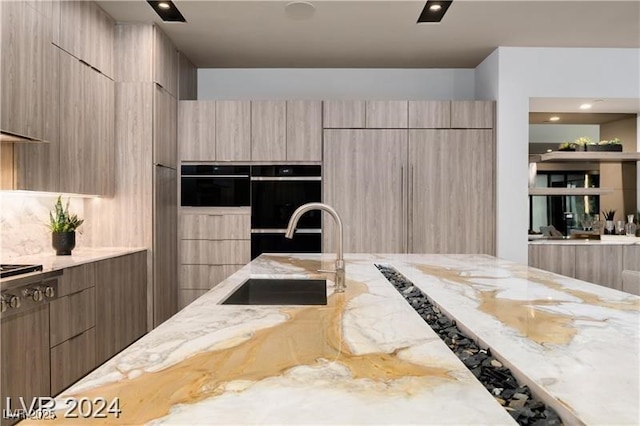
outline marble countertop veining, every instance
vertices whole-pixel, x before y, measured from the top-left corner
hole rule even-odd
[[[391,265],[417,286],[462,328],[484,344],[539,396],[559,412],[566,424],[636,424],[640,416],[639,399],[640,297],[484,255],[346,255],[347,294],[333,294],[330,285],[328,306],[235,306],[218,304],[250,277],[322,277],[316,270],[332,268],[334,255],[262,255],[64,392],[63,396],[119,398],[123,416],[112,423],[191,424],[208,423],[231,424],[513,424],[513,420],[376,269],[374,263]]]
[[[333,282],[328,282],[328,304],[324,306],[235,306],[218,304],[250,277],[325,277],[316,270],[332,268],[334,255],[263,256],[246,266],[67,390],[58,400],[62,402],[66,396],[119,398],[122,417],[107,419],[114,424],[378,424],[501,424],[515,424],[512,418],[378,271],[372,255],[348,256],[347,293],[333,294]],[[60,414],[57,421],[68,423]]]

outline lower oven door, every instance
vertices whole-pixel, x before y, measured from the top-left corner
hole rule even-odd
[[[263,253],[321,253],[322,238],[321,229],[308,229],[306,230],[298,230],[292,239],[285,238],[285,231],[265,230],[252,230],[251,239],[251,258],[254,259]]]

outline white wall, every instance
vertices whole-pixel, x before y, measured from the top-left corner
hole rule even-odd
[[[640,49],[560,48],[529,48],[499,47],[497,56],[498,66],[495,66],[495,52],[477,68],[477,78],[492,82],[491,89],[476,88],[477,94],[497,96],[497,113],[497,256],[527,264],[528,194],[528,124],[529,98],[536,97],[595,98],[627,98],[640,99]],[[498,80],[497,91],[494,79]]]
[[[362,99],[408,99],[461,100],[475,98],[475,75],[473,69],[198,69],[198,100],[236,99]]]

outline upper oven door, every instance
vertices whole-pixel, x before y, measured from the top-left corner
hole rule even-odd
[[[204,207],[248,207],[250,203],[250,187],[249,166],[226,166],[204,165],[183,165],[181,169],[181,206]]]
[[[295,209],[304,204],[312,202],[321,202],[321,174],[320,166],[253,166],[251,181],[251,229],[286,229],[290,218]],[[298,224],[298,229],[321,229],[321,211],[313,210],[302,216]]]

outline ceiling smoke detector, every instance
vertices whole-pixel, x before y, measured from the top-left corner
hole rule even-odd
[[[285,13],[287,17],[293,20],[306,20],[312,18],[315,12],[315,7],[312,3],[305,1],[293,1],[285,5]]]

